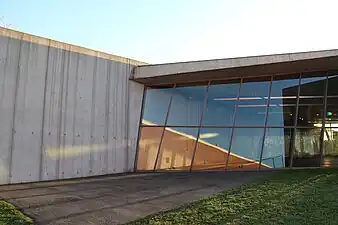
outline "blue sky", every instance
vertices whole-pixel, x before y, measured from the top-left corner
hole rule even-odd
[[[337,14],[338,0],[324,0],[318,1],[306,0],[285,0],[281,1],[267,0],[95,0],[60,0],[56,1],[36,0],[0,0],[0,25],[8,25],[14,29],[114,54],[131,58],[150,63],[159,63],[232,57],[329,49],[338,48]]]

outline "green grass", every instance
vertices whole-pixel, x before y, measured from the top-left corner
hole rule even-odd
[[[152,215],[137,221],[130,223],[135,225],[142,224],[187,224],[191,225],[196,224],[223,224],[230,225],[250,224],[254,225],[277,224],[290,224],[299,225],[312,224],[321,225],[338,224],[338,170],[328,169],[316,169],[314,170],[294,170],[277,172],[272,175],[265,181],[259,181],[254,184],[244,185],[236,189],[229,190],[216,195],[178,208],[173,210]]]
[[[8,203],[1,200],[0,201],[0,225],[32,225],[33,223],[33,221],[29,218],[27,217],[23,214],[17,209],[12,205]]]

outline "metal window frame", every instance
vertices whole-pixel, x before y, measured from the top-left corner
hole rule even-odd
[[[289,158],[289,168],[292,168],[293,166],[293,160],[295,148],[295,138],[298,121],[298,120],[299,102],[301,82],[302,77],[302,73],[299,73],[299,78],[297,93],[296,106],[296,110],[294,120],[294,126],[291,139],[290,160]]]
[[[138,164],[139,146],[140,138],[141,138],[142,124],[144,109],[145,102],[146,96],[146,92],[148,88],[146,87],[143,88],[143,93],[141,106],[141,110],[139,124],[137,140],[136,145],[136,149],[134,163],[134,172],[138,171],[137,170]]]
[[[270,75],[269,89],[265,122],[263,126],[236,126],[236,121],[238,109],[240,94],[243,88],[244,78],[239,79],[239,83],[240,85],[237,91],[237,95],[236,104],[234,108],[232,125],[225,126],[203,125],[202,126],[204,118],[210,86],[214,80],[210,80],[207,84],[206,90],[204,96],[202,113],[201,113],[199,125],[191,126],[172,126],[167,124],[173,99],[173,93],[171,93],[164,125],[148,125],[142,124],[142,121],[144,112],[146,93],[149,87],[145,86],[144,88],[139,126],[134,165],[134,171],[137,171],[139,151],[139,144],[141,137],[141,132],[143,127],[162,127],[163,129],[155,160],[153,171],[156,171],[163,142],[164,135],[166,128],[197,128],[198,130],[195,144],[189,171],[192,171],[196,155],[196,153],[200,136],[201,128],[231,128],[231,134],[229,142],[229,148],[225,165],[225,170],[228,170],[232,146],[233,142],[234,130],[238,128],[262,128],[264,129],[259,162],[259,170],[261,170],[264,150],[264,144],[266,137],[267,129],[272,128],[288,128],[292,132],[290,141],[289,152],[290,153],[289,160],[289,168],[293,168],[293,164],[295,152],[295,144],[296,132],[298,128],[310,128],[305,126],[298,126],[298,121],[300,101],[300,93],[302,78],[305,78],[302,73],[297,73],[298,77],[298,83],[295,115],[293,126],[268,126],[269,108],[271,100],[272,83],[276,75]],[[326,71],[324,102],[324,111],[322,119],[322,125],[320,137],[320,166],[323,166],[324,148],[325,117],[327,112],[328,78],[329,71]],[[175,83],[172,89],[178,87]]]
[[[158,149],[155,160],[153,171],[156,171],[157,166],[158,162],[158,160],[161,149],[166,126],[168,121],[170,110],[172,103],[173,93],[172,91],[168,105],[168,109],[166,115],[165,122],[161,136],[161,139],[159,144]],[[176,89],[176,83],[173,88],[173,90]]]
[[[320,165],[318,166],[322,167],[323,166],[324,148],[324,136],[326,127],[325,124],[325,120],[327,113],[327,103],[328,81],[329,83],[328,74],[329,74],[327,71],[326,76],[325,84],[324,97],[324,109],[322,119],[322,126],[320,138]]]
[[[240,95],[243,84],[243,79],[244,81],[243,77],[240,81],[240,85],[237,92],[237,98],[235,107],[234,112],[233,123],[232,127],[231,134],[229,142],[229,147],[227,156],[225,164],[225,171],[227,171],[229,163],[229,159],[231,156],[231,150],[233,138],[234,133],[235,125],[237,114],[237,113],[239,102]]]
[[[202,111],[199,125],[197,133],[197,135],[196,139],[193,153],[192,157],[189,171],[191,172],[192,170],[193,165],[197,148],[199,140],[200,132],[202,125],[205,111],[207,103],[209,87],[210,87],[211,81],[209,81],[204,94],[203,104],[203,108]]]
[[[261,170],[261,166],[263,155],[265,139],[267,126],[269,112],[270,104],[270,99],[272,87],[273,76],[271,76],[270,81],[269,91],[268,95],[267,104],[266,114],[264,130],[263,132],[262,143],[260,155],[259,164],[258,170]]]

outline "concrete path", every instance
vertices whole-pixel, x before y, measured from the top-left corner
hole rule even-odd
[[[212,172],[208,173],[165,173],[133,174],[117,176],[110,176],[77,180],[29,184],[0,186],[0,198],[7,200],[23,210],[26,214],[34,219],[37,224],[74,224],[78,225],[93,224],[97,225],[102,224],[119,224],[128,222],[161,211],[173,208],[185,203],[188,203],[219,192],[226,189],[237,187],[242,184],[250,182],[267,173],[249,172]]]

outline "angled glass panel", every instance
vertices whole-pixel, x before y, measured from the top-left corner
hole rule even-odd
[[[231,152],[230,157],[229,155],[228,169],[232,170],[233,169],[254,169],[259,168],[259,164],[260,156],[262,148],[264,128],[234,128],[234,132],[232,141]],[[269,165],[262,165],[263,168],[269,168]]]
[[[320,73],[314,73],[302,74],[300,89],[299,104],[302,105],[320,105],[324,104],[324,97],[326,81],[327,77],[326,76],[326,72]]]
[[[327,109],[325,115],[325,126],[329,128],[334,127],[338,127],[338,75],[332,75],[328,77],[328,83],[327,102]]]
[[[177,87],[171,90],[172,92],[172,101],[171,106],[169,111],[169,115],[167,125],[170,126],[199,126],[203,110],[204,96],[206,92],[207,85],[205,86],[197,86],[181,87]]]
[[[240,93],[236,115],[236,126],[264,126],[265,122],[267,106],[267,102],[271,77],[263,77],[265,78],[249,79],[244,81],[241,88]]]
[[[272,82],[270,100],[267,126],[293,126],[295,122],[296,107],[298,90],[299,84],[299,75],[291,75],[289,76],[276,76]]]
[[[192,169],[195,170],[214,170],[225,169],[226,161],[228,154],[232,129],[230,128],[201,128],[200,135],[196,151]]]
[[[324,131],[324,150],[322,166],[325,167],[338,167],[338,128],[330,127],[326,127]]]
[[[299,105],[298,113],[298,117],[297,126],[320,127],[322,126],[322,121],[324,110],[324,106],[323,104],[321,105]]]
[[[161,138],[164,127],[141,127],[140,132],[140,137],[138,145],[138,153],[137,170],[153,170],[154,168],[156,156],[158,151]]]
[[[325,167],[338,167],[338,76],[334,73],[329,75],[328,80],[327,104],[327,110],[325,114],[325,119],[324,140],[324,146],[322,166]]]
[[[156,168],[158,170],[190,170],[191,163],[197,135],[198,131],[198,128],[181,128],[173,127],[171,128],[165,128],[165,130],[159,155],[158,162]]]
[[[233,81],[225,81],[221,83],[220,82],[214,83],[209,87],[208,94],[207,103],[205,111],[202,125],[207,126],[232,126],[234,121],[234,113],[237,100],[238,91],[240,86],[240,80]]]
[[[158,125],[162,126],[164,125],[172,92],[173,87],[169,87],[165,88],[147,88],[145,92],[145,99],[144,103],[142,124],[145,125]]]
[[[270,167],[271,168],[280,168],[289,167],[289,159],[291,147],[291,143],[292,133],[293,129],[289,128],[267,128],[264,143],[263,153],[262,158],[262,164]]]
[[[299,105],[297,122],[297,126],[314,127],[321,127],[324,110],[324,101],[326,81],[326,73],[311,73],[302,75],[301,81],[299,101]]]
[[[320,162],[320,138],[321,128],[300,128],[296,130],[295,142],[294,144],[295,150],[293,158],[293,167],[319,167],[321,163]]]

